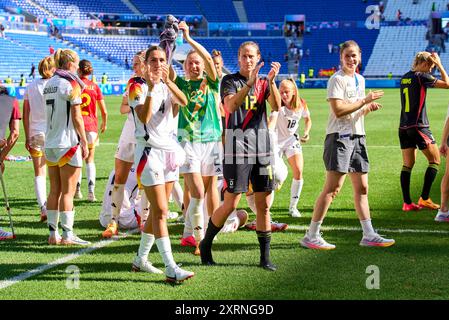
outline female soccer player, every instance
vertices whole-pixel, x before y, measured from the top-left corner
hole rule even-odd
[[[47,221],[50,231],[49,244],[66,244],[87,245],[91,243],[81,239],[73,233],[74,215],[75,215],[73,199],[79,174],[82,166],[82,160],[86,158],[88,154],[87,141],[80,106],[82,102],[81,95],[84,84],[80,78],[76,75],[79,63],[78,55],[74,51],[58,49],[54,56],[56,69],[55,74],[47,83],[44,89],[44,96],[46,107],[46,119],[47,126],[45,138],[45,155],[47,163],[50,182],[50,191],[47,201]],[[58,232],[58,221],[60,217],[63,233],[61,238]]]
[[[426,208],[435,210],[441,207],[433,202],[429,197],[432,184],[437,174],[440,161],[439,150],[430,130],[426,107],[426,96],[427,88],[432,87],[449,89],[449,78],[442,64],[438,55],[425,52],[418,52],[415,57],[411,71],[407,72],[401,79],[400,93],[401,95],[401,114],[399,132],[400,145],[402,150],[403,166],[401,172],[400,179],[404,202],[402,209],[404,211],[411,211]],[[410,186],[411,172],[415,162],[417,146],[427,158],[429,165],[425,173],[423,186],[420,198],[417,205],[412,202],[410,191]],[[438,80],[430,74],[435,65],[438,68],[442,76],[442,80]],[[441,142],[445,143],[446,139]]]
[[[379,246],[386,247],[394,244],[394,240],[383,238],[375,232],[372,226],[368,201],[368,177],[369,165],[365,141],[364,118],[369,112],[377,110],[382,106],[373,101],[383,97],[383,91],[374,91],[365,96],[365,81],[363,77],[355,72],[361,60],[361,51],[356,41],[345,41],[341,47],[340,52],[340,61],[342,68],[329,79],[327,91],[327,96],[330,108],[329,118],[326,133],[323,158],[327,172],[325,184],[323,190],[316,201],[310,226],[304,237],[300,242],[302,246],[313,249],[330,250],[336,246],[328,243],[321,237],[320,228],[329,207],[341,188],[347,175],[351,178],[354,194],[355,209],[363,229],[363,237],[359,245],[366,246]]]
[[[46,107],[43,94],[44,88],[46,84],[53,75],[55,69],[53,56],[49,56],[39,61],[38,70],[42,78],[34,81],[28,85],[25,91],[23,109],[23,123],[25,134],[25,146],[32,157],[35,177],[34,180],[35,193],[40,210],[40,222],[46,221],[47,217],[46,201],[47,197],[46,188],[46,174],[44,150],[46,123]]]
[[[281,98],[275,83],[275,78],[281,68],[279,63],[273,62],[267,79],[258,78],[258,73],[263,64],[259,64],[261,57],[259,46],[254,42],[243,42],[238,51],[239,71],[224,77],[221,86],[221,95],[226,113],[226,138],[223,167],[224,171],[224,203],[212,214],[204,239],[200,244],[201,260],[203,264],[214,265],[211,249],[213,239],[223,226],[227,218],[237,207],[242,193],[247,192],[250,180],[255,194],[255,201],[257,213],[257,232],[260,248],[260,266],[267,270],[276,271],[276,266],[270,262],[269,253],[270,249],[271,233],[269,205],[273,186],[272,171],[270,160],[272,153],[269,136],[267,120],[267,100],[273,110],[277,111],[281,103]]]
[[[88,201],[92,202],[96,201],[95,193],[96,169],[94,161],[95,147],[99,145],[98,127],[97,106],[100,108],[102,121],[100,129],[101,134],[105,132],[107,125],[107,112],[105,103],[100,89],[98,85],[88,79],[88,78],[93,72],[93,68],[91,62],[87,60],[81,60],[79,66],[78,73],[85,86],[81,96],[82,100],[81,108],[85,129],[86,135],[88,142],[89,155],[86,159],[86,169],[88,185]],[[76,198],[82,198],[81,189],[80,191],[82,173],[80,173],[79,179],[77,185],[77,189],[75,195]]]
[[[291,188],[291,194],[289,212],[292,217],[300,217],[301,215],[297,208],[303,185],[303,170],[304,162],[300,142],[306,143],[309,139],[309,135],[312,123],[306,101],[300,97],[295,81],[290,79],[282,81],[279,88],[282,101],[282,105],[279,111],[276,126],[276,131],[278,139],[278,144],[281,160],[283,155],[286,156],[292,169],[293,177]],[[297,134],[301,118],[303,118],[305,123],[304,135],[300,138]]]
[[[179,178],[178,167],[185,161],[185,154],[173,136],[173,131],[177,124],[174,120],[174,104],[187,106],[187,98],[168,77],[169,71],[164,50],[156,45],[148,49],[145,56],[146,69],[144,73],[145,79],[137,81],[130,86],[129,93],[129,102],[132,112],[136,129],[135,133],[137,142],[135,156],[135,163],[137,170],[137,177],[144,189],[150,204],[150,216],[145,225],[141,237],[141,241],[137,255],[133,262],[132,270],[137,271],[141,270],[154,273],[161,273],[159,269],[154,268],[148,260],[148,255],[155,241],[166,268],[166,281],[171,282],[178,282],[193,277],[194,273],[180,268],[174,261],[166,222],[168,211],[168,198],[173,186],[173,182]]]
[[[184,175],[184,179],[191,196],[186,212],[186,218],[190,220],[194,232],[197,247],[194,254],[199,255],[199,242],[204,238],[204,227],[203,206],[205,194],[207,198],[207,204],[209,216],[219,205],[219,197],[217,189],[217,176],[222,174],[222,154],[221,137],[220,114],[218,100],[219,79],[212,58],[205,48],[189,36],[189,28],[185,22],[179,23],[179,29],[183,31],[184,39],[193,47],[194,51],[189,52],[184,63],[184,66],[188,80],[178,77],[174,74],[174,81],[187,97],[189,105],[180,109],[179,117],[178,138],[187,154],[186,164],[180,168],[180,173]],[[206,77],[202,76],[205,71]]]

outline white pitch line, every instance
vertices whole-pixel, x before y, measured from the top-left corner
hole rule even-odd
[[[417,229],[399,229],[379,228],[375,230],[379,232],[400,233],[417,233],[440,234],[449,234],[449,231],[445,230],[439,230]],[[339,226],[328,227],[322,226],[324,227],[319,228],[324,231],[356,231],[361,232],[363,228],[357,227],[337,227]],[[306,231],[308,230],[308,226],[290,226],[290,224],[287,230],[290,229],[302,231]]]
[[[138,228],[133,230],[129,231],[122,235],[116,236],[109,240],[103,240],[95,243],[89,247],[80,250],[74,253],[67,256],[63,257],[31,270],[18,275],[12,278],[0,281],[0,290],[11,286],[29,278],[66,263],[79,257],[83,255],[104,247],[118,240],[126,237],[129,235],[134,234],[141,231]]]

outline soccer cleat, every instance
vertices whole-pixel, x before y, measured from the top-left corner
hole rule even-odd
[[[435,221],[440,222],[449,222],[449,212],[443,212],[439,210],[435,218]]]
[[[434,210],[440,209],[440,207],[437,203],[436,205],[429,197],[427,200],[424,200],[420,197],[418,204],[421,208],[425,208],[429,209]]]
[[[266,263],[260,262],[259,264],[259,268],[260,267],[264,269],[269,271],[273,271],[273,272],[277,270],[277,266],[273,264],[270,262],[264,262]]]
[[[308,232],[306,234],[300,242],[300,244],[304,247],[311,249],[324,250],[332,250],[336,248],[336,246],[327,242],[322,238],[321,234],[318,234],[314,236],[309,236]]]
[[[104,238],[110,238],[115,235],[118,235],[118,225],[115,221],[111,221],[113,222],[109,223],[105,231],[103,231],[102,236]]]
[[[271,230],[272,232],[283,231],[287,229],[288,228],[288,224],[284,223],[281,223],[273,221],[271,223]]]
[[[169,211],[167,217],[167,219],[177,219],[179,215],[177,212],[175,212]]]
[[[364,235],[360,243],[361,246],[372,247],[387,247],[391,246],[395,244],[395,240],[383,238],[383,237],[376,233],[377,234],[375,234],[371,236],[366,236]]]
[[[83,197],[83,196],[80,189],[77,188],[74,196],[74,199],[82,199]]]
[[[87,200],[90,202],[96,202],[97,200],[94,193],[93,192],[89,192],[88,195]]]
[[[192,236],[187,236],[189,237],[182,238],[181,241],[181,246],[187,246],[196,247],[196,241],[194,237]]]
[[[421,209],[422,208],[418,205],[414,203],[408,204],[404,202],[402,207],[402,211],[407,211],[405,212],[412,211],[417,211]]]
[[[2,229],[0,229],[0,241],[12,239],[14,238],[13,234],[10,232],[5,231]]]
[[[43,205],[42,207],[41,205],[40,212],[40,222],[45,222],[47,219],[47,209],[45,205]]]
[[[176,284],[174,283],[179,283],[184,281],[194,276],[194,272],[187,271],[182,269],[177,265],[175,268],[169,267],[166,268],[166,282]]]
[[[50,235],[48,239],[48,244],[51,245],[60,245],[61,243],[61,239],[62,239],[60,235],[58,234],[53,235],[55,236]]]
[[[290,216],[294,218],[298,218],[302,216],[301,215],[300,211],[296,208],[290,208],[289,211]]]
[[[158,274],[163,274],[163,271],[153,266],[152,263],[147,260],[142,260],[140,257],[136,256],[133,261],[132,266],[132,272],[141,272],[141,271],[149,273]]]
[[[253,221],[245,225],[245,229],[246,228],[249,230],[255,231],[256,229],[256,220],[253,220]]]
[[[69,238],[66,238],[62,237],[61,242],[62,245],[77,245],[86,246],[91,244],[91,242],[84,240],[80,238],[75,235],[73,235]]]

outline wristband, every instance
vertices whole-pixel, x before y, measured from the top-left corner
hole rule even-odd
[[[152,97],[156,94],[152,91],[149,91],[147,94],[147,97]]]

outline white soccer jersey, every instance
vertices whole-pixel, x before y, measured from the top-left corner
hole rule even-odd
[[[137,142],[143,144],[162,150],[172,152],[178,150],[178,146],[176,141],[173,136],[173,133],[177,124],[173,115],[171,96],[167,86],[161,82],[155,85],[152,91],[152,115],[150,121],[145,124],[141,122],[136,113],[135,108],[139,105],[144,104],[148,91],[148,87],[144,81],[131,84],[129,95],[129,104],[133,111],[134,121],[136,128],[135,134]]]
[[[27,86],[24,96],[24,100],[28,100],[30,109],[29,122],[30,137],[47,132],[46,131],[46,107],[43,92],[45,86],[49,79],[37,79]]]
[[[354,77],[348,76],[341,69],[329,79],[327,87],[327,98],[341,99],[345,103],[352,103],[365,97],[365,81],[364,77],[356,73]],[[364,117],[360,109],[343,117],[337,118],[330,105],[330,110],[326,134],[337,133],[342,134],[348,134],[365,135],[364,124]]]
[[[294,111],[284,106],[282,106],[279,110],[276,126],[276,130],[278,138],[279,145],[283,145],[283,143],[296,134],[299,128],[299,123],[302,118],[310,118],[310,113],[304,100],[303,102],[304,107],[298,111]]]
[[[135,129],[134,120],[131,112],[127,113],[127,118],[124,124],[119,140],[119,144],[122,143],[136,143],[135,133]],[[127,86],[125,93],[124,92],[123,97],[128,98],[129,91],[129,87]]]
[[[44,89],[44,96],[46,107],[46,117],[47,121],[45,148],[69,148],[77,145],[79,141],[77,133],[74,127],[71,115],[71,108],[75,105],[80,105],[82,101],[81,98],[81,88],[77,82],[73,81],[69,81],[55,74],[47,83]]]

